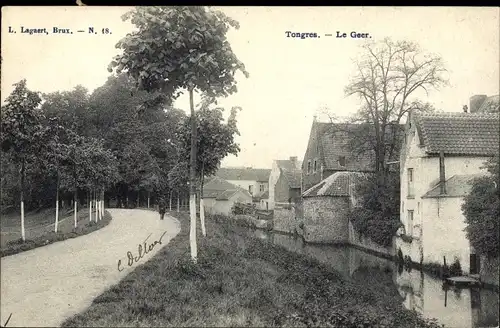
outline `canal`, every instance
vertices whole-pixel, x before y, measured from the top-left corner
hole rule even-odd
[[[446,287],[441,280],[414,269],[403,269],[394,262],[365,252],[356,248],[348,246],[323,245],[309,244],[303,242],[302,238],[293,236],[259,230],[249,230],[251,235],[283,247],[291,251],[309,256],[332,267],[345,278],[350,280],[363,279],[363,275],[370,275],[370,279],[380,279],[382,283],[392,282],[401,296],[403,305],[407,308],[418,312],[427,318],[434,318],[446,327],[455,328],[474,328],[497,327],[499,323],[499,296],[497,292],[481,288],[466,288]]]

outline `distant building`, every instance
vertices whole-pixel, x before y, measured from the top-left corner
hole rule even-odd
[[[469,113],[498,113],[500,110],[500,96],[498,95],[487,97],[489,96],[483,95],[475,95],[470,98],[470,104]]]
[[[216,176],[220,177],[228,182],[246,190],[253,197],[253,202],[258,206],[260,203],[261,197],[265,192],[269,190],[269,178],[271,170],[269,169],[227,167],[225,168],[221,168],[217,171]]]
[[[301,162],[295,157],[291,157],[287,160],[274,160],[269,178],[269,196],[268,209],[270,210],[274,209],[276,205],[281,205],[294,203],[300,200],[301,192]]]
[[[400,155],[400,198],[401,220],[404,225],[396,239],[396,247],[401,250],[404,256],[409,256],[414,263],[442,263],[445,256],[448,265],[458,259],[464,272],[473,274],[479,271],[478,257],[466,237],[464,217],[461,208],[463,197],[470,191],[472,178],[488,173],[482,167],[487,159],[499,152],[499,132],[500,126],[498,113],[487,113],[475,111],[476,105],[474,96],[471,100],[471,112],[463,113],[447,113],[411,114],[407,120],[405,138]]]
[[[252,203],[252,197],[248,191],[235,185],[230,183],[216,176],[211,178],[204,184],[203,189],[204,208],[207,213],[216,214],[230,215],[232,208],[235,202],[250,204]]]

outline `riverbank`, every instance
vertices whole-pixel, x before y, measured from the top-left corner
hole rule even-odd
[[[315,260],[239,232],[236,226],[225,221],[216,222],[211,218],[207,218],[207,237],[198,236],[198,264],[192,264],[189,260],[189,219],[186,213],[170,213],[181,221],[181,232],[152,259],[132,272],[119,283],[97,297],[86,311],[65,321],[63,326],[264,326],[293,326],[392,327],[438,327],[436,323],[426,322],[414,312],[403,308],[399,294],[391,284],[371,279],[372,273],[365,275],[355,282],[343,279],[335,270]]]

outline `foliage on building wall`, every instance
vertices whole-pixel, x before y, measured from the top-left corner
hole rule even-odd
[[[462,208],[465,218],[467,236],[471,243],[478,253],[492,257],[498,257],[499,241],[500,200],[499,183],[499,156],[492,157],[486,164],[486,168],[490,174],[484,177],[478,178],[474,180],[471,192],[465,198]]]
[[[352,222],[354,229],[364,236],[369,238],[376,243],[383,246],[391,246],[393,237],[401,224],[399,217],[399,173],[392,173],[387,175],[385,183],[380,184],[376,175],[368,176],[361,180],[359,184],[355,187],[355,192],[359,200],[356,207],[352,208],[349,214],[349,220]]]

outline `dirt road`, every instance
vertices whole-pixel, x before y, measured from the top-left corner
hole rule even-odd
[[[110,209],[113,219],[109,225],[95,232],[14,255],[1,258],[1,274],[0,325],[4,325],[10,314],[13,313],[7,327],[22,326],[27,327],[58,326],[68,317],[80,312],[90,305],[93,299],[109,287],[116,283],[135,267],[144,263],[169,242],[180,231],[180,224],[176,219],[166,216],[164,221],[160,221],[157,212],[142,210]],[[146,241],[147,253],[142,252],[143,256],[139,256],[139,244],[143,245]],[[129,251],[138,261],[130,260],[127,255]]]

